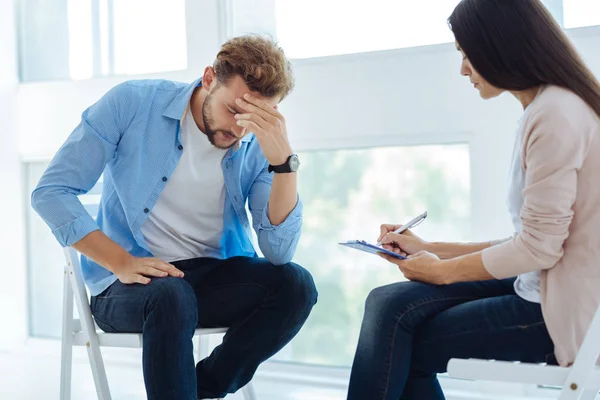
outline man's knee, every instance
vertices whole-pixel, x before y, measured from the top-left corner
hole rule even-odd
[[[146,312],[145,313],[147,319],[154,313],[161,325],[169,326],[170,325],[177,329],[196,327],[198,318],[198,311],[197,302],[194,290],[189,283],[182,279],[168,276],[164,278],[154,278],[148,285],[149,293]]]
[[[317,303],[318,293],[313,278],[309,271],[297,264],[293,263],[289,263],[284,265],[278,266],[276,268],[279,280],[281,297],[289,300],[290,305],[298,309],[310,310]]]

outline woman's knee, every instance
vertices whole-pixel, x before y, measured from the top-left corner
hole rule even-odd
[[[397,324],[407,329],[413,330],[419,323],[422,318],[412,318],[411,311],[418,310],[418,306],[428,301],[430,294],[428,290],[431,286],[418,282],[406,281],[375,288],[369,294],[366,300],[365,309],[365,322],[369,321],[378,326],[385,322]]]
[[[397,312],[410,305],[421,300],[427,295],[424,290],[427,285],[419,282],[405,281],[375,288],[369,294],[366,300],[366,311],[373,312]]]

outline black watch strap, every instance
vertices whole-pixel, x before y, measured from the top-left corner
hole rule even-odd
[[[291,154],[288,158],[285,163],[275,166],[269,164],[268,172],[283,173],[287,173],[296,172],[298,168],[299,164],[298,157],[296,154]]]
[[[287,162],[285,163],[277,166],[269,165],[268,170],[268,172],[282,173],[286,173],[291,172],[291,170],[288,163]]]

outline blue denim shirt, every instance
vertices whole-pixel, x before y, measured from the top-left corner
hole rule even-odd
[[[187,84],[162,80],[141,80],[124,82],[110,90],[97,102],[83,112],[81,121],[55,156],[32,194],[32,205],[49,226],[62,246],[69,246],[77,242],[94,230],[100,229],[131,254],[138,257],[153,257],[142,235],[141,228],[174,170],[184,150],[180,138],[180,121],[196,87],[201,84],[200,80]],[[222,162],[226,192],[224,208],[224,228],[221,245],[223,258],[238,256],[257,256],[251,240],[250,222],[246,210],[246,201],[252,216],[253,226],[257,234],[259,247],[266,258],[276,266],[291,262],[299,239],[302,221],[302,204],[300,200],[285,221],[277,226],[271,224],[267,213],[273,175],[267,171],[268,164],[256,139],[250,132],[239,142],[239,147],[229,149]],[[85,281],[92,295],[98,295],[117,279],[116,275],[82,255],[82,270]],[[104,182],[100,207],[96,220],[87,213],[77,196],[88,193],[104,172]]]

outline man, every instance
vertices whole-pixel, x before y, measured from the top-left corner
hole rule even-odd
[[[291,261],[299,239],[303,208],[297,194],[296,172],[299,163],[288,141],[285,121],[276,106],[293,88],[291,68],[281,49],[270,40],[255,36],[236,37],[223,45],[213,66],[205,69],[203,77],[190,85],[160,80],[130,81],[116,86],[83,113],[81,122],[58,152],[32,194],[32,205],[48,224],[62,246],[72,246],[82,253],[83,276],[91,293],[92,312],[99,326],[107,332],[143,332],[143,374],[149,400],[220,398],[241,388],[251,379],[259,364],[273,355],[297,334],[318,299],[311,274]],[[221,345],[194,367],[192,339],[196,327],[230,327]],[[96,221],[85,211],[77,196],[90,190],[103,172],[104,182],[101,205]],[[267,259],[258,258],[252,245],[246,202],[249,208],[260,248]]]

